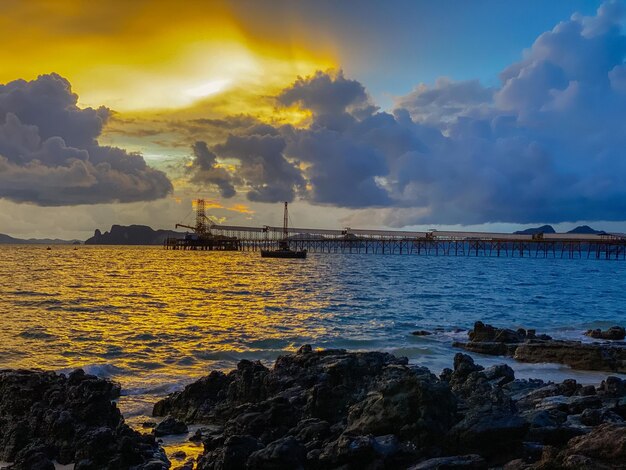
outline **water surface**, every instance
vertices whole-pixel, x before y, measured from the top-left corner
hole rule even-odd
[[[453,338],[463,338],[476,319],[506,327],[528,327],[560,337],[579,338],[585,329],[626,323],[626,263],[618,261],[373,255],[311,254],[307,260],[260,259],[258,253],[165,251],[159,247],[54,247],[49,251],[40,246],[1,246],[0,253],[0,367],[24,367],[63,370],[82,367],[88,371],[120,381],[126,392],[122,405],[129,416],[144,414],[150,402],[215,368],[229,369],[242,357],[269,361],[308,342],[315,347],[392,351],[438,371],[451,365]],[[561,377],[576,376],[588,381],[600,380],[602,374],[576,374],[559,366],[514,364],[519,376]],[[438,330],[432,337],[415,337],[409,333],[416,329]],[[501,358],[479,358],[482,363],[502,362]]]

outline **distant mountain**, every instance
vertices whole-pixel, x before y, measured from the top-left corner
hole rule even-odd
[[[519,231],[514,232],[514,234],[532,235],[540,233],[545,233],[543,234],[552,233],[557,233],[551,225],[544,225],[544,226],[533,228],[531,228]]]
[[[169,237],[175,237],[182,238],[184,233],[168,230],[155,230],[148,226],[140,225],[120,226],[122,225],[113,225],[109,231],[103,233],[98,229],[95,230],[94,236],[85,241],[85,245],[156,245],[163,244],[164,240]]]
[[[586,225],[582,225],[575,228],[567,232],[567,233],[576,234],[597,234],[601,235],[606,234],[606,233],[607,232],[603,231],[596,230]]]
[[[77,240],[72,240],[50,239],[23,239],[15,238],[5,234],[0,234],[0,244],[22,244],[20,245],[28,244],[45,244],[47,245],[70,244],[81,243]]]

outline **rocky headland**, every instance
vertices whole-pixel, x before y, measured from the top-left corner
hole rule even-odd
[[[0,371],[0,460],[15,462],[12,469],[54,469],[53,461],[76,464],[76,469],[158,470],[172,467],[157,440],[171,434],[186,435],[190,425],[201,426],[189,439],[202,444],[204,450],[197,460],[173,465],[176,470],[295,469],[508,469],[603,469],[626,468],[626,380],[610,375],[597,386],[580,384],[570,379],[560,383],[516,379],[513,369],[504,364],[483,368],[467,354],[457,352],[452,366],[437,376],[422,366],[409,364],[408,359],[381,352],[350,352],[343,350],[315,350],[305,345],[295,353],[280,356],[271,368],[259,362],[243,360],[230,372],[215,371],[154,404],[153,415],[160,418],[141,434],[129,428],[112,400],[120,393],[116,384],[77,371],[67,376],[44,372]],[[534,344],[550,345],[556,341],[528,330],[505,330],[477,323],[467,344],[498,344],[498,354],[517,355],[520,348]]]

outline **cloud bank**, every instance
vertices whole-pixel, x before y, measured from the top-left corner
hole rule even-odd
[[[107,108],[78,108],[77,103],[78,97],[72,93],[70,83],[58,74],[41,75],[34,81],[17,80],[0,86],[0,197],[17,202],[25,202],[48,206],[144,201],[162,198],[172,191],[172,184],[164,173],[147,166],[142,157],[119,148],[98,145],[98,138],[110,114]]]
[[[300,78],[276,97],[278,106],[296,105],[310,111],[312,118],[304,128],[263,126],[234,131],[225,142],[213,148],[218,158],[235,158],[242,164],[235,173],[249,183],[248,199],[259,201],[290,200],[297,195],[311,203],[350,208],[376,208],[374,223],[396,226],[423,224],[477,224],[493,222],[529,223],[626,219],[626,37],[621,29],[622,13],[619,3],[607,2],[592,18],[576,14],[538,37],[520,60],[501,71],[499,87],[485,87],[477,81],[455,81],[442,77],[432,87],[422,84],[406,95],[398,98],[392,112],[378,112],[361,83],[344,77],[343,73],[320,72],[310,77]]]

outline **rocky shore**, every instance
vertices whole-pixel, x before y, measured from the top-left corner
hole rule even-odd
[[[153,416],[163,419],[142,434],[129,429],[112,401],[120,391],[113,383],[77,371],[67,376],[52,373],[25,371],[0,371],[0,460],[15,462],[13,469],[53,469],[52,460],[62,463],[76,462],[76,470],[98,469],[151,470],[170,468],[170,464],[159,445],[158,436],[186,433],[189,425],[202,425],[190,439],[203,443],[203,453],[197,460],[173,467],[179,470],[292,469],[490,469],[603,469],[626,468],[626,381],[610,374],[599,386],[582,385],[571,379],[560,383],[516,379],[513,370],[505,363],[484,369],[467,354],[457,353],[451,368],[436,376],[424,367],[409,364],[407,359],[380,352],[348,352],[344,350],[315,350],[305,345],[295,353],[279,357],[270,369],[259,362],[243,360],[230,373],[215,371],[154,404]],[[501,330],[478,322],[470,335],[468,350],[481,343],[498,344],[500,354],[517,355],[520,348],[535,344],[551,345],[554,341],[530,331]]]
[[[216,371],[156,404],[153,415],[184,422],[211,425],[193,436],[204,443],[204,453],[196,464],[200,470],[257,469],[462,469],[503,468],[507,469],[626,468],[626,381],[610,376],[598,387],[581,385],[570,379],[558,384],[534,380],[516,380],[512,369],[504,364],[484,369],[465,354],[456,354],[453,369],[446,369],[439,378],[423,367],[410,365],[406,359],[379,352],[352,353],[341,350],[314,351],[307,345],[294,354],[280,357],[271,369],[258,362],[241,361],[236,369],[226,374]]]
[[[120,412],[112,401],[119,396],[120,388],[115,384],[77,370],[67,376],[50,372],[19,370],[2,370],[0,374],[0,461],[12,462],[11,470],[55,470],[54,461],[63,464],[75,464],[75,470],[158,470],[170,468],[169,461],[153,436],[138,433],[126,425]]]

